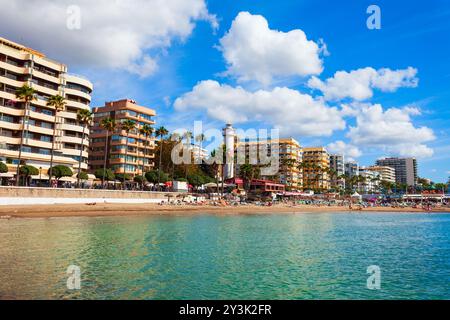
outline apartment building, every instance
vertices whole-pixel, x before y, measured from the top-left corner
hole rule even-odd
[[[417,160],[414,158],[386,158],[384,159],[380,159],[376,161],[376,166],[386,166],[391,167],[395,169],[396,183],[402,184],[406,184],[408,186],[416,186],[418,177],[417,168]]]
[[[363,167],[359,168],[359,173],[358,175],[363,178],[361,182],[358,183],[358,192],[362,194],[368,194],[377,193],[380,189],[381,176],[379,172],[371,170],[368,168]]]
[[[396,175],[395,170],[393,167],[385,166],[371,166],[366,169],[371,171],[378,172],[380,175],[380,179],[387,182],[394,183],[396,182]]]
[[[332,176],[330,181],[331,185],[331,187],[335,188],[339,187],[343,188],[345,186],[345,182],[344,179],[338,178],[341,176],[345,174],[344,156],[342,155],[337,154],[333,154],[331,155],[330,156],[330,169],[334,171],[334,175]]]
[[[351,177],[358,176],[359,174],[359,164],[355,162],[347,162],[344,165],[345,176]]]
[[[22,154],[22,163],[32,165],[40,169],[41,173],[40,179],[49,179],[46,175],[50,165],[51,149],[54,141],[54,165],[66,165],[77,171],[80,155],[82,150],[81,166],[85,171],[88,167],[89,130],[86,131],[86,137],[83,141],[83,126],[77,122],[77,111],[85,109],[89,111],[93,86],[89,80],[68,73],[67,65],[49,59],[42,53],[0,37],[0,161],[7,163],[10,171],[7,175],[14,177],[19,155],[19,151],[23,129],[24,135]],[[25,104],[16,98],[16,90],[26,84],[37,91],[35,100],[31,102],[27,118],[25,112]],[[66,105],[64,111],[56,113],[55,108],[47,105],[49,97],[59,95],[65,98]],[[56,136],[53,142],[53,130],[56,129]]]
[[[92,172],[103,167],[106,152],[107,168],[112,169],[116,175],[126,173],[133,177],[152,170],[154,163],[154,158],[155,140],[154,136],[147,136],[140,133],[140,129],[146,124],[154,128],[155,123],[154,118],[156,114],[155,110],[143,106],[139,106],[134,100],[126,99],[112,102],[108,102],[102,107],[94,108],[94,121],[91,130],[91,146],[89,158],[89,164]],[[108,133],[105,129],[101,127],[101,121],[106,118],[111,118],[116,120],[117,128],[112,132]],[[133,120],[136,124],[136,128],[128,134],[122,129],[121,124],[127,120]],[[108,135],[108,150],[105,149],[106,141]],[[128,140],[128,153],[127,150],[127,138]]]
[[[325,190],[329,190],[331,186],[330,179],[329,171],[330,167],[330,156],[325,147],[313,147],[309,148],[303,148],[303,184],[305,190],[314,189]]]
[[[253,164],[261,163],[266,164],[268,162],[264,160],[271,157],[278,158],[278,171],[272,175],[262,176],[265,179],[270,179],[286,186],[287,189],[292,190],[302,190],[303,186],[303,178],[302,171],[299,167],[299,165],[302,161],[302,148],[299,142],[292,138],[286,138],[284,139],[261,141],[239,141],[237,145],[237,152],[241,152],[244,154],[236,157],[239,160],[243,156]],[[236,171],[239,173],[239,163]]]

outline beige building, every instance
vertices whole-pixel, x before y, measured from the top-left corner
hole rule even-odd
[[[81,149],[83,150],[82,159],[82,169],[87,169],[89,140],[87,138],[82,141],[83,127],[77,121],[77,111],[84,109],[90,110],[91,95],[93,86],[91,82],[81,77],[69,74],[66,65],[49,59],[42,53],[5,39],[0,38],[0,161],[6,162],[10,169],[10,176],[15,174],[15,164],[17,164],[22,130],[26,130],[22,153],[22,162],[42,169],[40,178],[44,179],[49,167],[53,138],[53,131],[56,126],[55,152],[54,165],[65,165],[71,167],[74,171],[78,169],[78,161]],[[25,104],[16,98],[16,90],[26,84],[37,91],[37,100],[31,102],[28,122],[24,124],[25,110]],[[53,107],[46,106],[49,97],[59,95],[65,98],[66,102],[65,110],[56,115]]]
[[[139,133],[140,129],[143,125],[155,126],[154,116],[156,115],[155,110],[145,107],[137,105],[135,101],[127,99],[118,101],[108,102],[102,107],[94,108],[94,121],[91,131],[91,147],[89,161],[91,171],[101,168],[103,168],[105,152],[107,152],[107,167],[113,170],[115,174],[121,174],[125,173],[134,176],[143,174],[142,169],[144,165],[144,173],[150,171],[154,165],[154,158],[155,140],[154,136],[147,137]],[[108,134],[108,150],[105,150],[105,145],[107,133],[100,125],[103,118],[114,118],[117,124],[117,128],[115,132]],[[131,120],[136,123],[136,127],[128,136],[128,152],[126,157],[127,134],[119,125],[127,120]]]
[[[303,186],[305,190],[330,190],[330,177],[329,173],[330,165],[330,155],[324,147],[312,147],[308,148],[303,148]]]
[[[274,176],[263,176],[263,178],[271,179],[281,184],[284,184],[289,190],[302,190],[303,184],[302,171],[298,167],[302,160],[302,154],[303,152],[299,142],[292,138],[286,138],[284,139],[265,141],[250,141],[240,142],[239,141],[237,151],[245,149],[245,155],[246,159],[249,159],[251,150],[260,150],[261,147],[265,147],[269,155],[273,155],[279,159],[279,170]],[[258,160],[261,160],[260,154]]]
[[[396,182],[396,173],[394,168],[393,167],[385,166],[372,166],[367,168],[367,170],[368,170],[380,173],[380,179],[383,181],[394,183]]]

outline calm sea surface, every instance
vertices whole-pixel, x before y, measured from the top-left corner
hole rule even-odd
[[[361,214],[349,213],[329,214],[310,214],[253,216],[136,217],[24,219],[0,220],[0,298],[63,299],[370,299],[450,299],[450,214]],[[381,268],[381,290],[367,290],[367,266],[376,265]],[[81,268],[81,289],[74,291],[67,290],[67,269],[72,264]]]

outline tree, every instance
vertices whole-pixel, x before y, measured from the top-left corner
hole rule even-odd
[[[26,187],[27,185],[28,187],[28,180],[30,176],[37,175],[39,174],[39,169],[33,166],[29,165],[24,165],[19,168],[19,175],[24,177]]]
[[[90,111],[86,109],[82,109],[77,112],[77,120],[79,124],[83,126],[82,142],[80,150],[79,162],[78,166],[77,183],[78,187],[80,184],[80,180],[88,180],[86,179],[82,179],[81,176],[81,167],[83,155],[84,144],[84,140],[86,136],[86,132],[87,128],[91,125],[93,118],[93,113]]]
[[[137,175],[139,176],[135,176],[134,178],[134,182],[135,182],[142,185],[144,184],[146,180],[145,176]]]
[[[145,162],[147,161],[148,151],[148,147],[149,143],[148,139],[151,137],[154,132],[154,129],[150,126],[146,124],[144,124],[139,130],[140,134],[144,135],[146,139],[146,141],[144,145],[144,156],[142,159],[142,174],[144,177],[145,169]],[[143,189],[144,180],[146,179],[142,179],[142,183],[141,184]]]
[[[87,173],[85,172],[81,172],[77,174],[78,183],[77,181],[78,185],[79,183],[80,180],[84,180],[85,181],[89,179],[89,177]]]
[[[55,121],[53,129],[52,143],[51,154],[50,162],[49,177],[49,185],[51,185],[53,174],[52,175],[55,146],[56,134],[56,133],[58,121],[58,113],[64,110],[66,103],[64,97],[63,97],[59,95],[55,95],[50,97],[47,103],[47,106],[52,107],[55,109]]]
[[[239,171],[241,176],[245,181],[246,190],[248,191],[250,190],[251,182],[254,179],[259,177],[261,172],[260,166],[249,164],[244,164],[240,166],[240,171]]]
[[[103,177],[102,183],[103,185],[105,181],[103,178],[104,178],[107,177],[106,171],[106,167],[108,155],[109,154],[108,149],[109,137],[109,133],[113,133],[116,130],[117,126],[115,119],[111,118],[103,118],[100,123],[100,127],[106,130],[105,149],[103,174],[101,176]]]
[[[119,174],[115,174],[115,178],[120,181],[124,184],[127,182],[125,181],[129,181],[133,180],[133,178],[130,174],[126,173],[117,173]]]
[[[201,133],[202,134],[197,135],[197,137],[195,138],[198,143],[199,141],[199,146],[198,157],[199,163],[202,163],[202,155],[203,143],[206,139],[206,138],[205,134]]]
[[[73,176],[73,172],[69,167],[61,165],[58,165],[54,167],[50,167],[49,172],[50,173],[51,171],[52,177],[49,178],[55,177],[57,181],[64,177],[69,177]]]
[[[15,94],[17,99],[22,100],[25,105],[25,111],[23,119],[20,144],[18,157],[18,161],[16,171],[16,186],[19,186],[20,168],[21,164],[22,152],[25,136],[27,136],[27,129],[29,114],[29,110],[31,102],[37,99],[36,95],[36,91],[28,85],[24,84],[21,88],[17,89]]]
[[[148,171],[145,175],[145,178],[150,182],[155,184],[158,183],[164,183],[168,181],[169,180],[169,176],[165,173],[158,170],[153,170],[149,172]]]
[[[6,164],[2,162],[0,162],[0,173],[8,173],[8,168]]]
[[[156,136],[160,138],[160,142],[159,151],[160,155],[159,164],[159,168],[158,172],[160,175],[162,168],[162,154],[163,150],[164,138],[169,132],[166,128],[162,126],[156,130]],[[161,183],[161,177],[159,177],[158,182],[159,183]]]
[[[0,162],[0,173],[8,173],[9,170],[8,169],[7,165],[2,162]],[[2,182],[2,179],[0,179],[0,186]]]
[[[104,182],[105,181],[111,181],[115,180],[115,176],[114,172],[110,169],[104,169],[98,168],[94,173],[97,179],[101,179],[103,184]]]
[[[131,120],[126,120],[122,123],[121,127],[123,131],[124,130],[126,134],[126,145],[125,154],[124,169],[123,173],[125,177],[126,176],[128,156],[129,136],[130,132],[134,130],[135,130],[136,126],[136,122],[135,122]],[[124,179],[123,182],[123,189],[125,189],[126,185],[126,180],[128,179]]]

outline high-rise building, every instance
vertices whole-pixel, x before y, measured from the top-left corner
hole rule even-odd
[[[377,172],[380,174],[380,178],[383,182],[384,181],[392,183],[395,183],[396,181],[395,169],[391,167],[387,166],[371,166],[366,169],[369,170]]]
[[[349,177],[359,176],[359,167],[358,163],[354,162],[346,162],[344,165],[345,171],[345,175]]]
[[[417,184],[418,175],[417,170],[417,160],[414,158],[386,158],[384,159],[380,159],[376,161],[376,166],[386,166],[391,167],[395,169],[396,182],[400,184],[405,184],[409,186],[413,186]]]
[[[94,171],[99,168],[103,168],[105,153],[107,154],[107,167],[113,170],[115,174],[121,174],[125,173],[133,176],[140,175],[151,170],[155,164],[153,162],[154,158],[155,140],[153,136],[147,136],[140,133],[140,129],[145,125],[153,126],[156,122],[152,119],[156,114],[154,110],[138,105],[133,100],[126,99],[112,102],[108,102],[102,107],[94,108],[94,121],[91,132],[91,149],[89,159],[90,169]],[[105,129],[101,127],[101,121],[106,118],[111,118],[116,120],[117,128],[113,133],[108,133]],[[127,120],[133,120],[136,124],[136,128],[128,134],[121,128],[121,124]],[[105,151],[106,139],[108,135],[108,149]],[[127,150],[127,138],[128,140],[128,153]]]
[[[341,176],[345,174],[344,155],[333,154],[331,155],[330,156],[330,169],[334,170],[334,174],[331,178],[331,186],[335,188],[341,186],[339,187],[344,187],[345,181],[344,183],[344,179],[338,178]]]
[[[76,172],[82,150],[81,169],[88,169],[89,130],[86,131],[86,137],[83,141],[83,126],[77,120],[77,111],[82,110],[89,110],[93,86],[91,82],[79,76],[69,74],[66,65],[49,59],[42,53],[5,39],[0,38],[0,160],[8,163],[10,174],[14,176],[23,132],[22,162],[40,168],[41,174],[34,179],[49,179],[46,175],[50,165],[52,145],[54,142],[54,165],[64,165],[70,167]],[[31,102],[27,115],[25,109],[25,103],[16,98],[16,90],[27,84],[36,91],[36,99]],[[61,112],[56,113],[55,108],[47,105],[49,98],[58,95],[62,96],[66,101],[65,109]]]
[[[303,148],[303,186],[305,190],[316,189],[329,190],[331,185],[330,184],[330,177],[328,171],[330,167],[330,157],[328,151],[323,147],[314,147],[310,148]]]
[[[262,170],[263,175],[262,178],[274,180],[279,183],[284,185],[291,190],[301,190],[303,186],[302,170],[298,167],[302,160],[302,156],[303,152],[299,142],[292,138],[286,138],[284,139],[257,141],[239,141],[237,149],[239,153],[242,149],[244,151],[246,159],[250,159],[250,163],[255,164],[255,162],[264,162],[264,159],[269,159],[272,157],[278,159],[277,168],[278,168],[277,172],[271,172],[270,175],[264,175],[264,170]],[[252,161],[250,155],[253,149],[257,158]],[[262,152],[267,153],[263,155]]]

